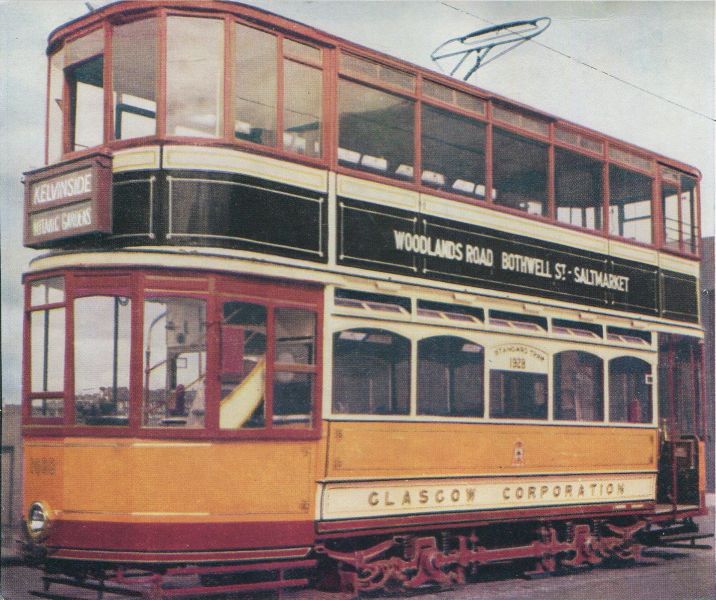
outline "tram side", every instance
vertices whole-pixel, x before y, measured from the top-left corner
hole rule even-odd
[[[26,174],[25,245],[47,251],[25,273],[24,392],[26,555],[34,564],[76,580],[144,585],[157,597],[175,576],[194,578],[185,594],[281,588],[311,583],[360,591],[457,585],[479,566],[516,559],[533,572],[638,557],[641,546],[671,531],[689,531],[704,507],[702,351],[698,298],[698,170],[249,7],[223,2],[203,3],[187,14],[185,2],[150,5],[113,4],[56,30],[49,43],[48,166]],[[261,69],[245,58],[260,54]]]

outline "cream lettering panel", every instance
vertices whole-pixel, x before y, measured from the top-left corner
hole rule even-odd
[[[547,354],[538,349],[527,345],[516,343],[510,343],[491,348],[488,354],[488,369],[493,370],[523,371],[533,373],[548,373],[548,365]]]
[[[446,512],[456,512],[570,505],[650,501],[655,498],[656,474],[623,474],[619,475],[514,477],[482,479],[462,479],[388,482],[368,482],[324,484],[318,519],[333,520]]]

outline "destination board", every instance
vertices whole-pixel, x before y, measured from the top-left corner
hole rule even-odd
[[[694,301],[696,281],[693,277],[678,274],[678,280],[685,285],[680,289],[672,280],[677,275],[659,271],[658,267],[487,228],[345,198],[338,198],[338,260],[340,264],[478,287],[550,298],[594,306],[690,321],[697,321],[697,307]],[[676,300],[675,295],[689,297]]]

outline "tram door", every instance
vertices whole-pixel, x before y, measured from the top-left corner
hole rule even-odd
[[[660,503],[675,504],[699,504],[699,472],[702,467],[699,463],[699,442],[703,440],[704,412],[702,359],[703,345],[699,339],[687,336],[668,334],[659,334],[659,416],[661,439],[661,446],[657,496]]]

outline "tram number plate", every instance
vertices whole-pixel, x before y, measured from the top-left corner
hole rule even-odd
[[[511,357],[510,360],[510,367],[514,369],[518,369],[522,370],[526,369],[526,361],[524,358],[518,357]]]

